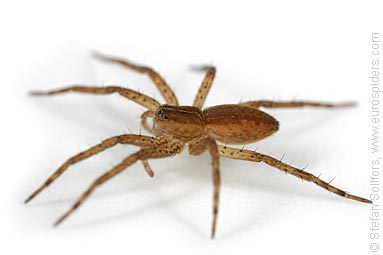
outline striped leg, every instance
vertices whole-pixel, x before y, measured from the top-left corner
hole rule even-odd
[[[97,53],[93,55],[100,60],[107,62],[116,63],[135,71],[142,73],[148,74],[151,79],[157,87],[164,98],[169,105],[175,105],[175,106],[179,105],[176,97],[174,93],[167,83],[166,82],[156,71],[151,68],[131,63],[131,62],[126,60],[108,56]]]
[[[372,203],[372,201],[358,196],[352,195],[338,188],[333,186],[328,183],[309,173],[284,163],[280,160],[274,158],[267,155],[261,154],[253,151],[236,149],[224,146],[219,146],[218,148],[220,156],[233,159],[245,160],[249,161],[262,162],[300,178],[307,181],[312,182],[321,187],[331,192],[343,197],[351,199],[357,201],[367,203]]]
[[[182,144],[170,144],[167,146],[160,146],[148,148],[144,148],[126,158],[119,164],[109,171],[102,175],[94,181],[86,191],[82,194],[71,208],[65,213],[55,222],[55,226],[57,226],[77,209],[95,190],[98,187],[123,171],[128,167],[137,161],[141,160],[145,163],[146,160],[150,158],[160,158],[172,156],[182,150]]]
[[[56,170],[42,185],[25,200],[25,204],[29,202],[52,183],[63,173],[72,165],[78,162],[86,159],[94,155],[114,146],[118,144],[131,144],[137,146],[143,147],[154,146],[161,144],[160,143],[159,139],[154,138],[146,136],[136,135],[120,135],[109,138],[94,146],[74,156],[69,159]]]
[[[209,151],[211,155],[212,158],[213,176],[214,191],[213,196],[213,217],[211,233],[211,238],[215,237],[217,221],[219,203],[220,183],[219,157],[217,145],[215,141],[211,139],[209,143]]]
[[[256,108],[262,107],[269,108],[291,108],[308,107],[312,107],[331,108],[350,107],[355,105],[355,102],[333,103],[312,102],[308,101],[286,101],[284,102],[278,101],[260,100],[258,101],[252,101],[240,103],[240,105],[245,106]]]
[[[202,109],[203,106],[209,91],[213,83],[215,77],[216,71],[215,67],[209,66],[203,66],[201,67],[192,68],[199,71],[206,71],[206,74],[204,79],[198,91],[194,101],[193,106],[198,107],[196,108]]]
[[[160,103],[154,99],[150,97],[136,91],[129,89],[115,86],[97,87],[93,87],[78,85],[67,87],[64,88],[56,89],[49,91],[32,91],[31,94],[37,96],[42,96],[59,94],[69,92],[75,92],[93,94],[108,94],[117,93],[124,97],[125,97],[145,107],[150,110],[155,111],[160,105]]]

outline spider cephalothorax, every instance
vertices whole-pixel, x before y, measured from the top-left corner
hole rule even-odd
[[[206,136],[206,132],[204,126],[204,118],[201,110],[195,107],[189,106],[179,106],[161,105],[157,111],[154,118],[153,123],[154,133],[157,137],[166,134],[172,136],[185,142],[189,142],[199,137]]]
[[[100,59],[105,61],[119,64],[138,72],[148,74],[161,93],[167,103],[162,105],[154,99],[131,89],[116,86],[96,87],[77,85],[46,92],[33,92],[32,95],[52,95],[71,91],[75,92],[95,94],[105,94],[118,93],[148,109],[141,116],[143,128],[155,135],[151,136],[128,134],[120,135],[109,138],[94,146],[70,158],[38,189],[26,199],[26,203],[30,201],[59,177],[70,166],[118,144],[127,144],[134,145],[140,148],[136,153],[130,155],[117,165],[94,181],[90,187],[82,194],[76,202],[55,224],[59,224],[83,203],[96,188],[118,174],[137,161],[141,161],[145,169],[150,176],[155,175],[148,162],[151,159],[168,157],[181,152],[187,145],[190,155],[198,155],[207,150],[211,153],[212,161],[214,191],[213,198],[213,221],[211,231],[211,237],[215,236],[216,225],[218,213],[220,183],[219,158],[220,157],[258,162],[262,162],[293,175],[304,180],[312,182],[325,189],[335,194],[361,202],[372,203],[367,199],[352,195],[328,183],[309,173],[285,163],[270,156],[253,151],[228,147],[229,144],[245,144],[252,143],[271,135],[278,130],[279,123],[271,116],[257,108],[264,107],[271,108],[302,107],[306,106],[317,107],[343,107],[352,105],[352,103],[332,104],[302,101],[283,102],[267,101],[250,101],[239,104],[221,105],[210,107],[203,110],[202,108],[215,76],[216,71],[214,67],[204,66],[198,70],[206,71],[206,75],[195,98],[193,106],[179,106],[176,96],[161,76],[151,68],[134,64],[125,60],[99,55],[95,55]],[[153,126],[147,123],[147,118],[153,118]],[[217,140],[225,145],[218,145]]]

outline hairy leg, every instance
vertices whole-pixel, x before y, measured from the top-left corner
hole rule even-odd
[[[300,178],[307,181],[312,182],[325,189],[340,196],[351,199],[357,201],[367,203],[372,203],[372,201],[358,196],[352,195],[338,188],[333,186],[328,183],[309,173],[302,170],[298,169],[272,157],[252,151],[246,150],[242,150],[234,148],[223,146],[218,146],[219,154],[220,156],[233,159],[245,160],[249,161],[262,162]]]
[[[156,71],[151,68],[131,63],[131,62],[124,59],[114,58],[116,57],[111,57],[97,53],[95,53],[94,56],[99,59],[103,61],[119,64],[137,72],[142,73],[148,74],[151,79],[157,87],[164,98],[169,105],[179,105],[176,97],[174,93],[167,83],[166,82]]]
[[[208,137],[202,137],[202,138],[194,140],[188,144],[189,154],[194,155],[199,155],[208,149],[212,159],[213,177],[214,192],[213,193],[213,215],[212,219],[211,238],[215,237],[217,221],[218,213],[219,202],[220,180],[219,161],[218,148],[216,142],[212,139]]]
[[[78,162],[88,158],[94,155],[114,146],[118,144],[129,144],[142,147],[155,146],[160,144],[160,140],[152,137],[137,135],[120,135],[109,138],[94,146],[74,156],[69,159],[54,172],[42,185],[25,200],[25,203],[27,203],[37,196],[40,192],[46,188],[52,183],[63,173],[72,165]]]
[[[194,101],[193,106],[198,107],[196,108],[202,109],[203,106],[209,91],[213,83],[216,72],[216,71],[215,67],[209,66],[203,66],[201,67],[192,68],[199,71],[206,71],[206,74],[204,79],[198,91]]]
[[[211,155],[212,158],[213,176],[214,191],[213,198],[213,217],[211,233],[211,238],[215,237],[217,221],[218,211],[219,202],[220,182],[219,158],[217,143],[212,139],[210,139],[209,144],[209,151]]]
[[[64,88],[56,89],[49,91],[32,91],[31,94],[34,95],[39,96],[52,95],[69,92],[75,92],[93,94],[108,94],[117,93],[124,97],[125,97],[147,108],[147,109],[155,111],[160,105],[160,103],[154,99],[150,97],[133,90],[125,88],[115,86],[97,87],[91,87],[79,85],[76,85],[67,87]]]
[[[350,107],[355,105],[355,103],[353,102],[337,103],[324,103],[320,102],[300,101],[287,101],[283,102],[279,101],[260,100],[258,101],[250,101],[241,103],[238,105],[246,106],[254,108],[264,107],[267,108],[287,108],[308,107],[318,107],[327,108],[346,107]]]
[[[149,148],[145,148],[133,154],[126,158],[119,164],[109,171],[102,175],[94,181],[91,185],[78,199],[72,207],[55,222],[56,227],[58,225],[70,215],[87,199],[94,190],[102,184],[109,180],[113,177],[120,173],[138,160],[142,160],[144,162],[150,158],[159,158],[168,157],[178,153],[180,148],[182,149],[182,144],[178,143],[179,144],[168,144],[171,146],[163,147],[165,146],[160,146]]]
[[[139,159],[138,154],[139,153],[135,153],[122,161],[121,163],[116,166],[111,170],[101,176],[97,179],[92,184],[78,199],[73,206],[56,221],[54,225],[57,226],[78,208],[89,196],[96,188],[113,177],[121,172],[134,163]]]

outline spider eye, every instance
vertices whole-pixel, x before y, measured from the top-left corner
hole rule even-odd
[[[155,113],[161,118],[166,120],[170,118],[169,117],[162,109],[159,110]]]

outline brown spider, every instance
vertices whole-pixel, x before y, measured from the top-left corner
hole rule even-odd
[[[278,130],[278,122],[270,115],[258,109],[260,107],[274,108],[281,107],[302,107],[306,106],[331,108],[352,106],[352,103],[333,104],[302,101],[283,102],[267,101],[251,101],[238,104],[230,104],[214,106],[201,110],[215,77],[216,69],[211,66],[202,66],[197,70],[206,71],[206,75],[199,89],[192,106],[180,106],[175,95],[163,78],[154,70],[148,67],[137,65],[121,59],[96,54],[97,58],[107,62],[116,63],[138,72],[148,74],[163,96],[167,104],[161,104],[152,98],[133,90],[116,86],[92,87],[77,85],[45,92],[32,92],[32,95],[50,95],[69,92],[76,92],[94,94],[106,94],[117,93],[149,109],[141,115],[141,124],[147,131],[153,132],[154,137],[142,135],[126,134],[111,137],[92,147],[70,158],[39,188],[26,199],[25,204],[30,201],[59,177],[70,166],[118,144],[131,144],[141,148],[135,153],[130,155],[109,171],[97,178],[87,190],[81,195],[73,206],[54,223],[58,225],[82,204],[96,188],[118,174],[137,161],[141,161],[147,173],[153,178],[154,174],[148,162],[149,159],[168,157],[180,153],[187,145],[190,155],[198,155],[208,150],[212,158],[214,192],[213,197],[213,218],[211,232],[211,238],[215,237],[218,211],[220,183],[219,157],[260,162],[265,163],[307,181],[312,182],[325,189],[340,196],[361,202],[372,203],[370,200],[350,194],[332,185],[305,171],[292,166],[270,156],[253,151],[228,147],[227,144],[246,144],[255,142],[269,136]],[[152,128],[147,122],[147,118],[153,118]],[[226,145],[217,145],[217,141],[224,143]]]

